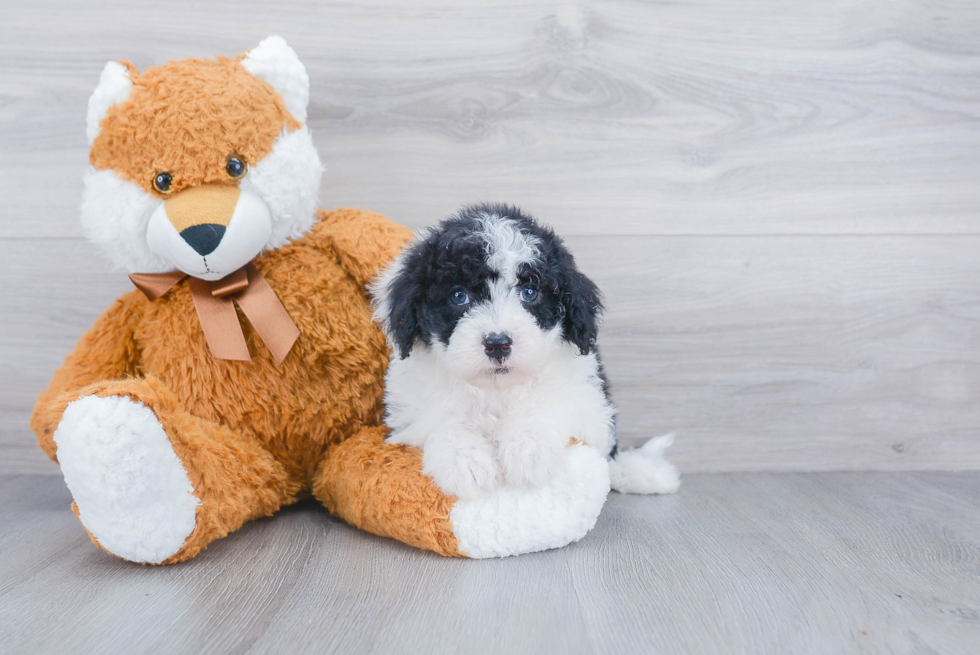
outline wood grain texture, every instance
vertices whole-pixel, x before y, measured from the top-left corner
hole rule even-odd
[[[599,340],[621,414],[620,435],[627,444],[674,430],[678,436],[672,456],[682,469],[704,471],[751,470],[976,469],[980,466],[980,303],[980,237],[913,237],[703,237],[650,237],[623,242],[615,237],[569,239],[608,296],[608,320]]]
[[[280,653],[285,652],[364,653],[642,653],[918,653],[971,654],[980,650],[980,526],[974,518],[980,498],[978,473],[827,473],[821,474],[722,474],[689,476],[677,497],[611,496],[594,530],[580,542],[560,550],[500,560],[466,561],[446,559],[363,533],[338,522],[314,504],[303,504],[249,525],[188,563],[167,567],[141,567],[117,560],[93,547],[67,507],[71,497],[58,479],[45,476],[0,476],[0,652]]]
[[[980,305],[980,237],[642,237],[625,241],[617,237],[574,237],[567,239],[582,266],[606,292],[608,311],[599,342],[620,412],[620,437],[626,446],[667,431],[678,433],[671,457],[685,471],[975,469],[980,465]],[[0,446],[8,456],[0,462],[0,472],[58,472],[36,448],[26,423],[35,398],[77,339],[116,294],[130,290],[125,275],[108,271],[84,241],[19,240],[0,242],[0,279],[34,281],[10,288],[0,301],[0,331],[7,335],[0,364]]]
[[[311,125],[328,170],[321,195],[325,206],[359,205],[398,217],[415,228],[430,223],[467,201],[502,199],[545,213],[569,234],[976,233],[980,191],[980,128],[980,4],[961,1],[860,2],[849,0],[814,2],[687,0],[681,3],[594,0],[572,4],[517,0],[471,3],[432,0],[333,3],[175,0],[159,7],[117,0],[91,4],[41,0],[5,7],[0,33],[0,197],[5,198],[0,236],[80,235],[76,214],[85,155],[84,122],[86,101],[106,60],[126,57],[142,67],[175,58],[242,52],[270,33],[283,34],[297,50],[312,74]]]
[[[495,198],[520,204],[559,229],[608,296],[609,314],[601,340],[619,405],[624,442],[671,430],[679,434],[672,456],[684,470],[980,469],[980,347],[977,240],[980,222],[980,4],[956,0],[790,2],[695,0],[673,3],[626,1],[461,3],[438,0],[343,2],[171,2],[161,7],[111,0],[93,5],[42,0],[5,7],[0,27],[0,450],[0,471],[58,473],[34,446],[26,425],[33,400],[79,335],[128,283],[81,240],[76,211],[87,158],[84,131],[85,104],[106,59],[129,58],[142,68],[174,58],[241,52],[271,33],[284,34],[308,66],[312,80],[310,122],[328,171],[320,194],[324,207],[363,206],[415,227],[433,223],[462,203]]]

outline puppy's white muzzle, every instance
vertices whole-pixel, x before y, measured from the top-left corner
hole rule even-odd
[[[444,354],[440,355],[444,368],[469,384],[482,387],[505,387],[519,384],[540,373],[560,343],[560,328],[544,332],[536,323],[534,319],[523,307],[514,292],[502,291],[490,302],[473,307],[457,324]]]
[[[227,185],[204,185],[183,190],[159,205],[150,218],[147,233],[147,243],[155,254],[173,264],[175,268],[191,276],[211,281],[220,279],[237,270],[253,259],[268,243],[272,230],[272,219],[268,207],[260,197],[251,192]]]

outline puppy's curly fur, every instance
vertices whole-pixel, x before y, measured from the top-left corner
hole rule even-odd
[[[569,439],[583,442],[610,456],[613,487],[621,491],[647,493],[676,491],[677,471],[662,457],[663,439],[643,449],[617,452],[614,410],[596,344],[602,307],[601,295],[595,284],[581,272],[560,237],[516,207],[488,203],[466,208],[419,236],[372,287],[377,319],[384,325],[394,352],[386,380],[386,422],[392,430],[388,442],[417,446],[423,450],[423,469],[445,492],[463,498],[479,498],[499,486],[534,487],[548,483],[561,466]]]

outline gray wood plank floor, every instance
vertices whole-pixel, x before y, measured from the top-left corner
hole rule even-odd
[[[165,568],[138,567],[114,559],[91,546],[67,506],[71,498],[60,479],[49,476],[0,476],[0,652],[151,653],[377,652],[382,653],[917,653],[974,654],[980,651],[980,479],[979,473],[708,474],[688,476],[679,496],[664,497],[611,496],[594,531],[580,542],[556,551],[494,561],[448,560],[363,533],[336,521],[315,504],[302,504],[247,526],[189,563]]]

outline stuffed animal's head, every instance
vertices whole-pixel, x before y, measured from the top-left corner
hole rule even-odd
[[[272,36],[238,58],[189,59],[139,71],[129,62],[108,62],[89,101],[87,121],[91,168],[86,175],[81,220],[86,237],[101,247],[115,264],[132,272],[157,273],[178,270],[198,278],[215,281],[235,271],[258,254],[279,247],[308,231],[314,222],[322,167],[305,122],[309,95],[309,79],[304,66],[282,38]]]

